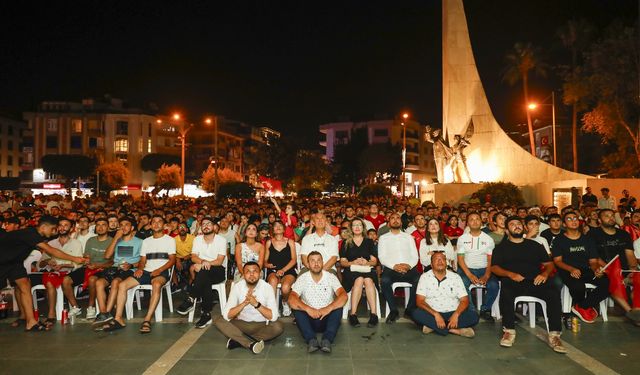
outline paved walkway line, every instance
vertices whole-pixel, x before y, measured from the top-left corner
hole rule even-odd
[[[192,328],[181,337],[150,366],[146,370],[143,375],[166,375],[186,353],[211,326],[210,325],[204,329],[200,329]]]
[[[621,375],[589,355],[563,340],[563,344],[568,351],[566,356],[590,372],[597,375]],[[539,327],[533,328],[529,327],[527,318],[525,317],[519,327],[524,329],[535,336],[546,344],[547,344],[547,331],[544,329]]]

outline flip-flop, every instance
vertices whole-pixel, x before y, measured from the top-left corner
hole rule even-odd
[[[127,326],[123,325],[116,320],[113,320],[103,327],[103,331],[106,332],[110,332],[122,329]]]
[[[140,333],[142,334],[146,334],[151,333],[152,329],[151,328],[151,322],[149,321],[143,321],[139,330]]]
[[[43,322],[43,323],[49,330],[54,324],[55,326],[56,320],[57,322],[56,318],[46,318]]]
[[[25,331],[27,332],[41,332],[50,330],[46,326],[40,322],[37,322],[35,325],[30,328],[26,329],[25,327]]]
[[[26,324],[26,319],[22,318],[18,318],[20,319],[16,319],[15,321],[11,323],[11,327],[17,328],[21,326],[22,325]]]

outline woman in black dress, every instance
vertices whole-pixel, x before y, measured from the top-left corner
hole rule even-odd
[[[375,268],[378,261],[376,255],[377,251],[374,242],[365,236],[365,225],[363,219],[356,218],[351,221],[349,230],[340,250],[340,263],[343,270],[343,277],[342,282],[343,286],[347,292],[351,291],[351,302],[349,318],[349,323],[353,326],[360,326],[356,313],[362,294],[363,285],[365,290],[368,305],[370,306],[370,316],[367,326],[374,327],[378,322],[376,307],[376,298],[378,298],[378,292],[376,288],[378,284]]]
[[[285,237],[285,225],[280,221],[273,222],[273,237],[267,240],[265,246],[266,250],[265,259],[267,260],[265,266],[267,274],[267,281],[274,289],[274,293],[277,293],[277,284],[281,283],[282,301],[283,308],[282,315],[287,316],[291,315],[291,310],[287,303],[289,294],[291,290],[291,286],[295,281],[297,274],[296,270],[297,262],[296,250],[294,241]]]

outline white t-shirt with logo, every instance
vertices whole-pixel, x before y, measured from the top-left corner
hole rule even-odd
[[[176,244],[175,239],[165,234],[159,238],[149,237],[143,240],[140,255],[146,257],[146,261],[144,271],[151,272],[164,266],[169,260],[169,255],[176,255]]]
[[[313,280],[311,272],[306,272],[300,275],[292,287],[292,290],[297,293],[305,304],[313,308],[318,309],[326,307],[334,301],[338,289],[343,288],[336,275],[324,270],[322,272],[322,277],[317,283]]]
[[[458,238],[457,245],[457,255],[464,255],[464,261],[467,267],[475,269],[486,268],[488,263],[487,256],[492,254],[495,244],[492,238],[487,234],[483,232],[480,232],[479,236],[475,237],[469,233],[465,233]]]

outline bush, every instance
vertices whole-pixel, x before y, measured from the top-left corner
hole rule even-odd
[[[220,184],[218,190],[218,196],[221,198],[254,198],[256,193],[254,188],[250,184],[243,182],[226,182]]]
[[[364,186],[361,190],[359,194],[361,198],[384,197],[391,195],[391,191],[385,185],[381,184],[370,184]]]
[[[321,191],[317,189],[309,188],[304,188],[297,191],[297,196],[300,198],[316,198],[321,196]]]
[[[477,191],[477,194],[482,203],[487,195],[487,193],[490,197],[490,202],[495,205],[499,206],[504,205],[520,206],[524,204],[524,200],[522,195],[522,191],[515,185],[511,183],[499,182],[484,183],[484,187]]]

